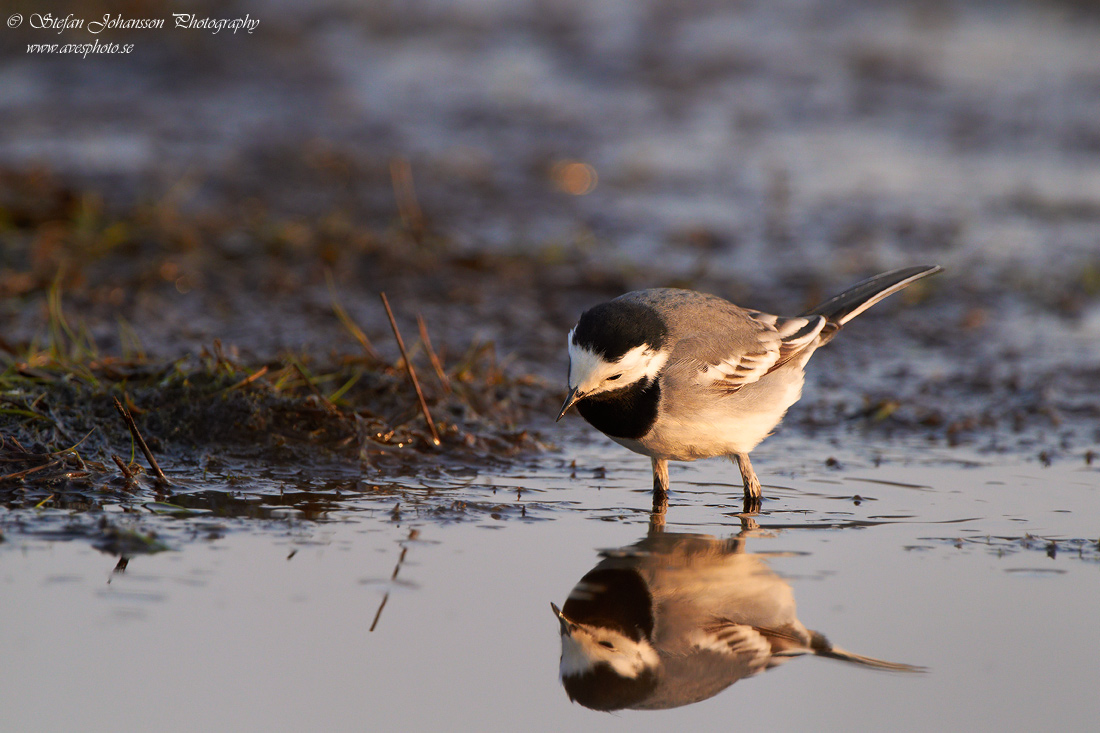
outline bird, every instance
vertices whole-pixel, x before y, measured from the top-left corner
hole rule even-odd
[[[668,502],[668,462],[727,456],[738,466],[742,478],[746,511],[758,510],[762,497],[761,485],[748,455],[777,426],[791,406],[801,397],[806,363],[819,347],[830,341],[845,324],[881,300],[919,280],[942,271],[937,264],[899,268],[871,277],[799,316],[784,317],[739,307],[718,296],[678,288],[656,288],[630,292],[585,310],[568,335],[568,394],[556,419],[560,421],[574,406],[588,423],[620,445],[652,459],[654,512],[663,512]]]
[[[601,552],[603,559],[576,584],[562,608],[550,603],[560,626],[561,654],[559,664],[560,681],[571,700],[589,708],[606,711],[622,709],[665,709],[694,703],[716,695],[740,679],[763,672],[799,655],[816,655],[875,669],[899,672],[920,672],[922,667],[884,661],[851,653],[832,645],[824,635],[806,628],[798,619],[792,586],[769,567],[765,554],[744,552],[745,538],[719,539],[708,535],[657,532],[628,547]]]

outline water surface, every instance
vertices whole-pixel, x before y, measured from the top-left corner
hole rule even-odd
[[[562,604],[576,582],[600,561],[597,549],[629,546],[648,534],[647,462],[606,443],[576,444],[503,474],[465,477],[448,488],[361,496],[307,520],[289,507],[260,518],[107,514],[111,522],[155,533],[172,550],[132,557],[119,573],[116,558],[93,548],[87,537],[63,541],[31,532],[36,527],[90,521],[89,516],[5,511],[0,560],[4,621],[1,631],[4,730],[193,729],[197,725],[244,730],[424,728],[573,729],[667,730],[669,726],[714,727],[717,723],[788,730],[1069,727],[1082,730],[1100,711],[1093,689],[1100,667],[1094,612],[1100,577],[1095,517],[1100,516],[1100,469],[1069,460],[1050,466],[897,444],[882,446],[876,466],[853,449],[835,451],[840,467],[824,467],[816,445],[792,439],[774,439],[755,455],[767,498],[756,530],[745,534],[745,552],[758,553],[793,592],[799,621],[854,653],[929,668],[922,675],[881,672],[806,656],[737,683],[704,702],[661,712],[598,713],[570,702],[558,681],[559,629],[548,602]],[[730,538],[742,532],[738,491],[730,465],[717,461],[675,467],[667,530]]]

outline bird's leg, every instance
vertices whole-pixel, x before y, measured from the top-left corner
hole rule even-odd
[[[735,453],[730,457],[735,461],[742,476],[744,489],[744,510],[746,514],[759,512],[762,496],[761,485],[752,466],[747,453]]]
[[[759,499],[762,495],[760,483],[751,464],[748,454],[744,453],[735,453],[732,457],[739,469],[743,479],[744,493],[746,498],[755,498]]]
[[[666,513],[663,507],[659,510],[655,507],[650,515],[649,526],[649,536],[659,535],[665,531],[666,521]]]
[[[668,466],[667,459],[657,458],[651,458],[653,474],[653,514],[663,515],[668,505],[668,489],[669,485]]]

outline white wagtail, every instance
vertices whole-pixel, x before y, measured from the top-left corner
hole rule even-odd
[[[812,654],[884,670],[914,672],[922,668],[863,657],[832,646],[822,634],[808,629],[797,619],[792,587],[769,567],[762,555],[743,552],[743,539],[720,540],[702,535],[656,533],[627,548],[602,553],[605,558],[576,584],[562,609],[551,603],[559,621],[561,638],[560,679],[571,700],[597,710],[673,708],[710,698],[740,679],[771,668],[797,655]]]
[[[759,505],[761,486],[749,459],[749,452],[771,432],[801,395],[805,364],[818,347],[832,339],[843,325],[886,297],[920,279],[941,271],[940,266],[917,266],[887,272],[865,280],[798,317],[782,317],[742,308],[716,296],[680,289],[650,289],[632,292],[586,310],[568,336],[569,392],[557,419],[561,419],[574,404],[587,422],[623,446],[652,459],[655,510],[667,504],[668,460],[686,461],[724,455],[735,461],[742,475],[746,505]]]

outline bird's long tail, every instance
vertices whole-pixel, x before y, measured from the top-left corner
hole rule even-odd
[[[835,329],[840,327],[883,299],[903,289],[918,280],[942,271],[940,265],[907,267],[880,274],[860,282],[835,297],[802,314],[804,316],[824,316]]]
[[[879,670],[899,672],[923,672],[928,670],[923,667],[899,663],[895,663],[868,657],[848,652],[838,647],[834,647],[821,633],[811,631],[811,649],[815,655],[855,664]]]

